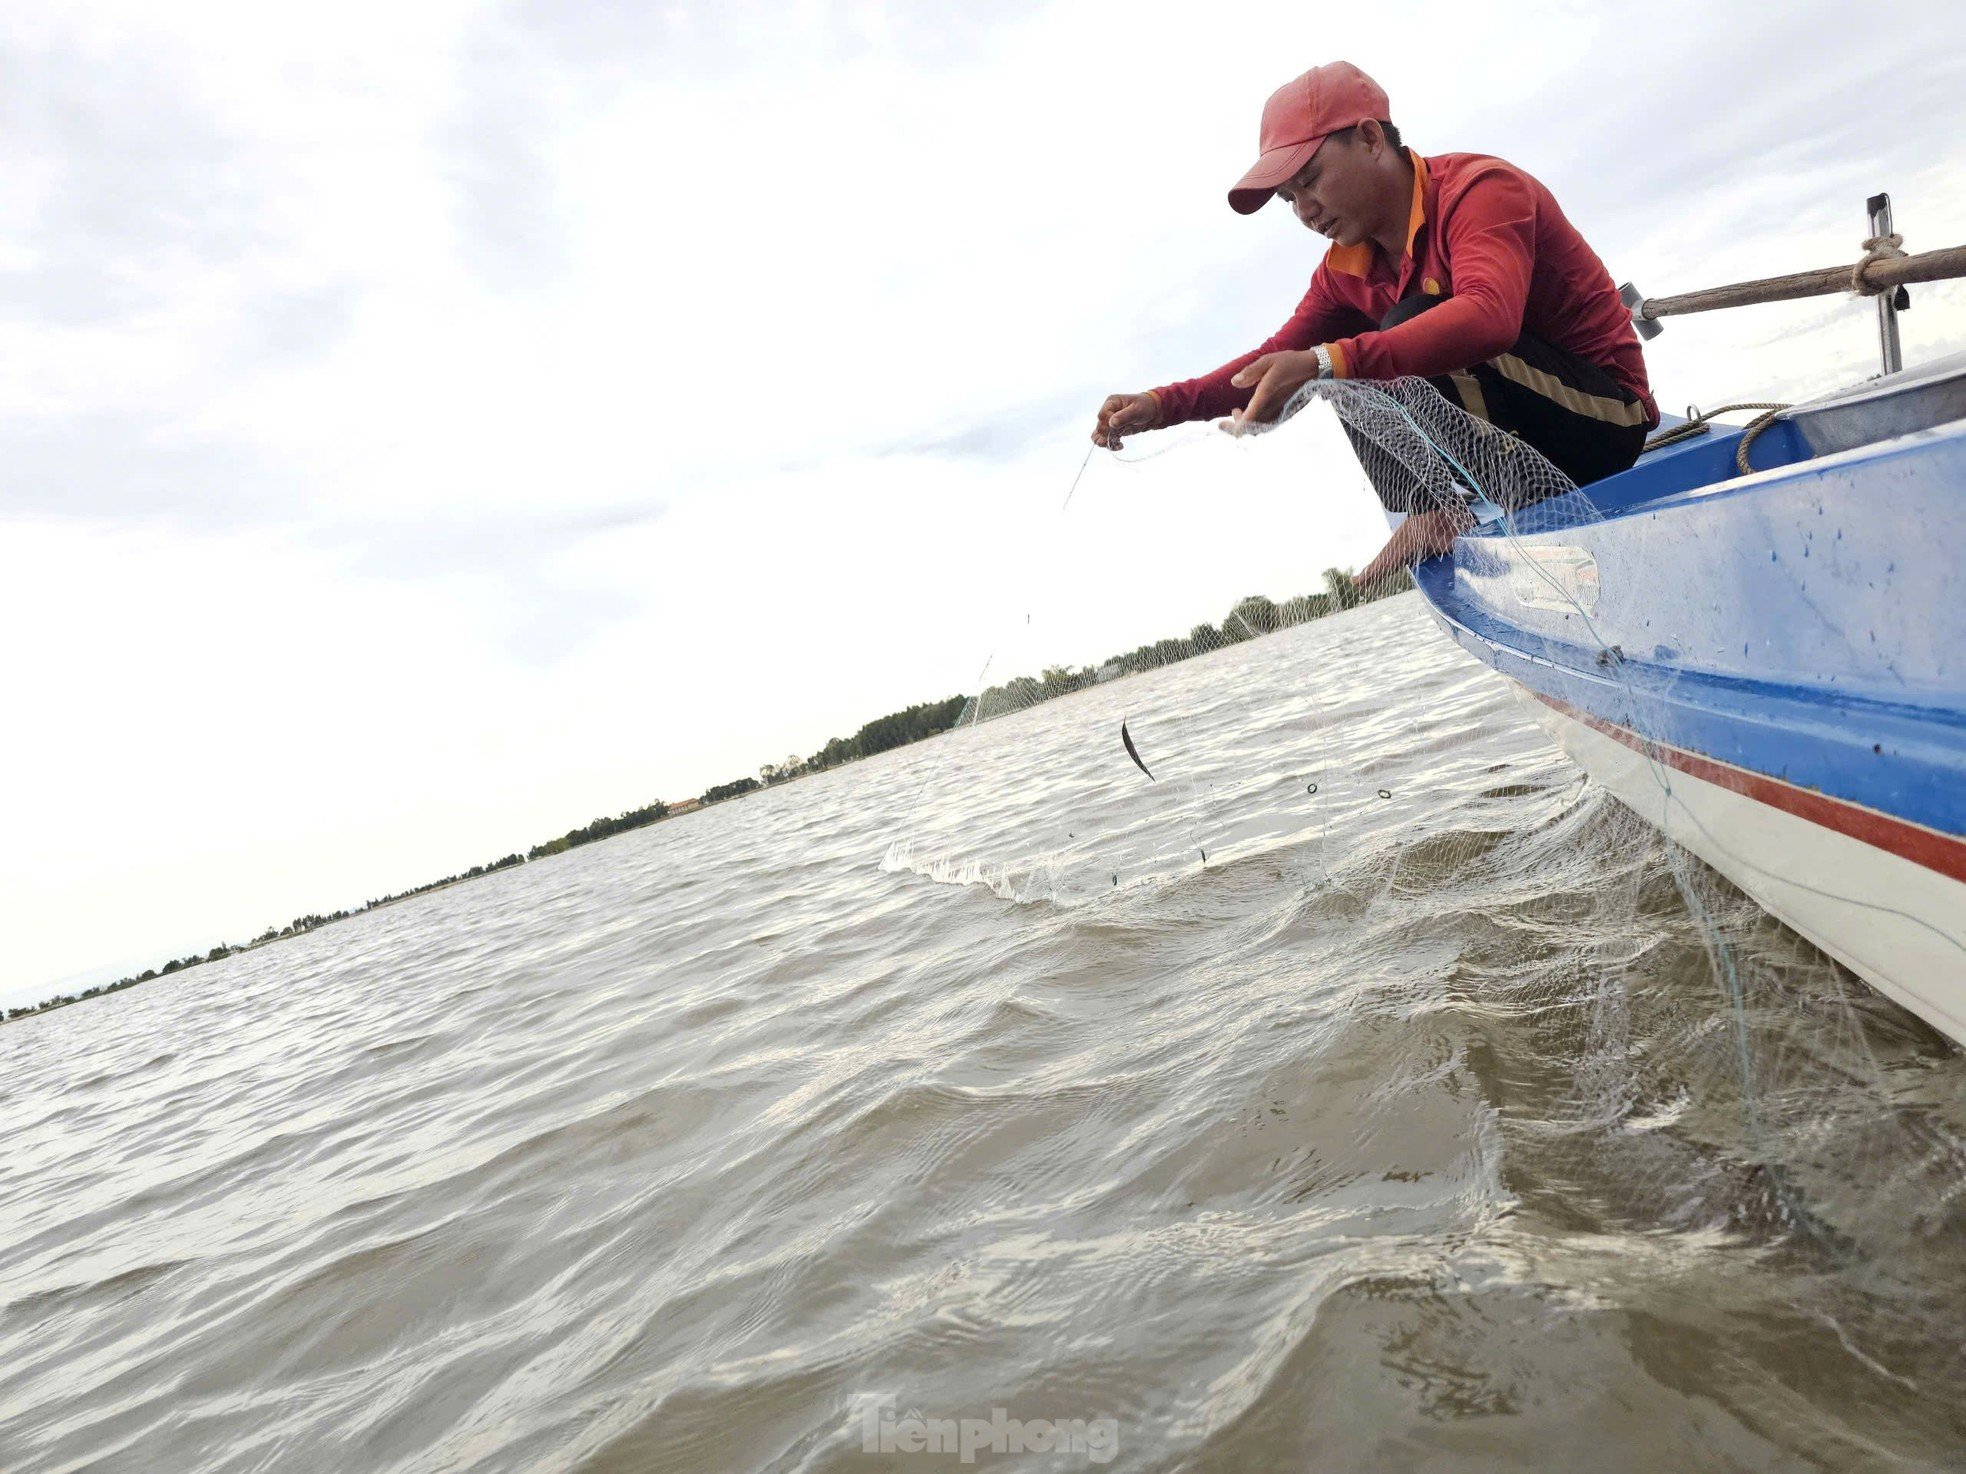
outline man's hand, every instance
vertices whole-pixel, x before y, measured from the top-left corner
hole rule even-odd
[[[1108,396],[1099,409],[1092,438],[1096,445],[1116,451],[1121,448],[1124,436],[1156,428],[1160,423],[1160,405],[1156,396],[1150,393],[1116,394]]]
[[[1229,382],[1237,388],[1255,387],[1255,392],[1247,406],[1233,415],[1222,427],[1231,433],[1238,433],[1248,424],[1265,424],[1274,420],[1298,389],[1318,376],[1319,368],[1316,353],[1306,350],[1275,352],[1258,357],[1235,374]]]
[[[1449,551],[1460,532],[1473,525],[1472,515],[1464,511],[1437,509],[1409,516],[1394,532],[1388,543],[1357,577],[1358,585],[1371,585],[1410,565]]]

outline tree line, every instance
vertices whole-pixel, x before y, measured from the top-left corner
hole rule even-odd
[[[1233,605],[1219,626],[1204,623],[1194,626],[1187,635],[1162,639],[1083,667],[1049,667],[1036,677],[1025,675],[986,689],[963,714],[962,721],[986,720],[1126,675],[1137,674],[1263,636],[1412,588],[1411,576],[1404,571],[1368,587],[1358,583],[1350,572],[1334,568],[1324,571],[1325,591],[1297,596],[1280,604],[1262,595],[1246,597]]]
[[[527,849],[406,890],[370,899],[360,907],[298,917],[283,926],[270,926],[248,944],[221,944],[116,981],[5,1011],[8,1021],[115,992],[409,898],[665,820],[676,813],[710,805],[936,736],[966,722],[991,718],[1125,675],[1141,673],[1306,622],[1413,587],[1405,573],[1367,588],[1345,570],[1326,569],[1324,592],[1298,596],[1279,604],[1259,594],[1236,602],[1219,626],[1196,624],[1187,635],[1159,640],[1086,667],[1050,667],[1036,677],[1020,676],[972,697],[957,696],[914,705],[872,720],[850,736],[832,738],[811,756],[764,764],[757,774],[710,786],[695,799],[673,805],[660,800],[595,820]]]

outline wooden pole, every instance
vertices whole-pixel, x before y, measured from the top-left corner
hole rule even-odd
[[[1644,299],[1632,312],[1638,320],[1814,296],[1853,292],[1855,263],[1703,290],[1670,297]],[[1877,291],[1918,283],[1966,276],[1966,245],[1917,254],[1876,260],[1863,269],[1863,282]]]

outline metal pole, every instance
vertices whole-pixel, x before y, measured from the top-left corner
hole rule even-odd
[[[1903,365],[1902,352],[1897,319],[1898,290],[1886,290],[1876,294],[1883,372],[1888,374],[1900,371]],[[1888,193],[1879,193],[1869,198],[1867,205],[1871,238],[1875,239],[1890,235],[1893,229],[1891,204]]]

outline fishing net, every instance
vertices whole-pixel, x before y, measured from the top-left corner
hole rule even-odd
[[[1701,856],[1726,864],[1750,889],[1772,880],[1713,829],[1680,765],[1697,744],[1685,726],[1679,682],[1697,680],[1719,637],[1700,616],[1700,590],[1673,587],[1676,550],[1662,518],[1624,518],[1618,532],[1657,575],[1650,649],[1626,651],[1599,629],[1597,568],[1580,533],[1605,520],[1602,508],[1532,447],[1453,406],[1426,380],[1309,385],[1285,415],[1322,400],[1335,410],[1380,498],[1481,531],[1461,542],[1454,575],[1476,586],[1500,584],[1526,617],[1513,642],[1539,663],[1534,682],[1517,688],[1520,703],[1541,720],[1560,712],[1559,741],[1617,795],[1592,807],[1589,837],[1569,853],[1609,872],[1585,900],[1592,922],[1580,934],[1645,943],[1636,956],[1546,948],[1535,934],[1502,937],[1476,957],[1487,996],[1550,1012],[1555,1039],[1583,1039],[1563,1110],[1538,1113],[1538,1131],[1567,1118],[1576,1130],[1580,1179],[1558,1189],[1630,1196],[1650,1216],[1659,1171],[1641,1159],[1727,1145],[1699,1159],[1714,1192],[1680,1198],[1668,1211],[1682,1217],[1723,1208],[1731,1224],[1773,1230],[1788,1247],[1875,1268],[1882,1289],[1902,1238],[1956,1230],[1958,1185],[1966,1154],[1957,1099],[1907,1105],[1906,1076],[1950,1055],[1941,1039],[1785,928]],[[1544,872],[1521,868],[1536,848],[1496,847],[1477,834],[1408,846],[1407,860],[1426,860],[1425,885],[1536,886]],[[1852,888],[1819,898],[1883,916],[1893,908]]]
[[[1829,960],[1704,861],[1726,849],[1683,798],[1674,686],[1716,636],[1690,615],[1700,590],[1675,588],[1671,546],[1645,552],[1659,579],[1651,649],[1627,651],[1600,635],[1595,563],[1563,534],[1601,522],[1604,512],[1540,453],[1450,403],[1425,380],[1307,385],[1271,429],[1280,443],[1326,406],[1394,526],[1430,516],[1461,533],[1455,577],[1502,588],[1533,623],[1540,694],[1529,700],[1471,659],[1408,679],[1407,659],[1443,639],[1403,572],[1372,588],[1337,570],[1231,601],[1203,592],[1224,614],[1167,632],[1168,585],[1110,579],[1124,470],[1079,494],[1083,519],[1062,518],[1004,616],[1005,634],[955,732],[909,756],[917,795],[883,868],[1055,908],[1130,907],[1151,896],[1157,917],[1194,910],[1233,930],[1240,877],[1295,886],[1314,935],[1306,942],[1393,977],[1380,1006],[1413,1018],[1417,967],[1430,1009],[1462,1012],[1490,1050],[1499,1130],[1535,1138],[1536,1175],[1509,1184],[1520,1201],[1558,1224],[1572,1219],[1714,1233],[1781,1260],[1795,1295],[1775,1312],[1819,1319],[1895,1420],[1942,1430],[1953,1415],[1919,1390],[1966,1380],[1956,1333],[1966,1269],[1966,1128],[1954,1058],[1940,1036]],[[1567,710],[1628,734],[1614,796],[1558,752],[1541,725]],[[1199,486],[1193,519],[1158,535],[1190,551],[1221,487]],[[1241,694],[1286,672],[1290,701],[1251,707]],[[1013,749],[1042,781],[1009,789],[995,779]],[[1265,432],[1243,442],[1245,456],[1284,450]]]

